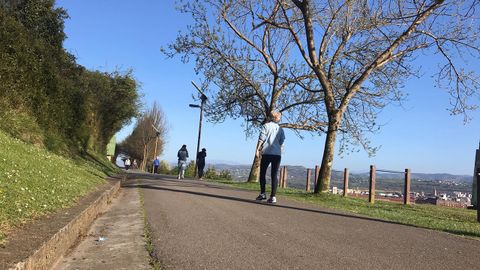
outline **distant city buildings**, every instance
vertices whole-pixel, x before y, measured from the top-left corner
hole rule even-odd
[[[432,193],[425,193],[424,191],[418,192],[410,192],[411,202],[419,204],[431,204],[439,206],[449,207],[456,208],[466,208],[471,206],[471,202],[472,194],[467,192],[455,191],[438,193],[435,187]],[[403,202],[403,193],[395,191],[386,192],[388,191],[376,192],[376,198],[382,200],[397,202]],[[350,196],[359,197],[368,197],[370,191],[363,189],[356,188],[354,189],[348,189],[346,193]],[[343,194],[343,190],[336,187],[331,187],[333,188],[329,191],[333,194]]]
[[[450,207],[457,208],[466,208],[471,206],[471,202],[472,194],[470,193],[457,191],[449,192],[445,192],[438,194],[436,190],[435,188],[433,194],[426,194],[422,192],[415,195],[415,202],[419,204],[432,204],[440,206]]]

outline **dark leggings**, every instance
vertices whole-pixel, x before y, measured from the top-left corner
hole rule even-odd
[[[205,163],[200,163],[200,162],[197,164],[198,168],[198,177],[201,178],[203,177],[204,173]]]
[[[266,179],[266,172],[269,165],[272,164],[271,169],[271,182],[272,186],[271,190],[271,194],[270,196],[272,197],[276,195],[277,186],[278,182],[278,177],[277,177],[281,159],[281,156],[277,155],[262,155],[260,167],[260,183],[261,193],[263,194],[265,193]]]

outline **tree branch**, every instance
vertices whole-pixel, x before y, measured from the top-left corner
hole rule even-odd
[[[347,92],[347,93],[342,100],[339,107],[339,111],[344,112],[349,102],[354,94],[359,90],[360,86],[376,68],[378,68],[380,64],[384,64],[392,60],[393,51],[404,41],[412,34],[421,23],[425,21],[432,12],[443,4],[444,0],[435,0],[435,2],[424,11],[417,15],[413,22],[410,25],[399,37],[397,37],[393,43],[379,55],[353,83],[351,88]]]

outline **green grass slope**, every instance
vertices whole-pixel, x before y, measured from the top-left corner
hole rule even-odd
[[[86,158],[69,159],[51,153],[43,149],[27,144],[0,131],[0,244],[4,241],[8,231],[23,223],[36,217],[41,216],[72,205],[81,197],[98,185],[104,182],[106,175],[114,173],[116,169],[108,162],[102,162],[103,158],[96,157],[92,153]]]

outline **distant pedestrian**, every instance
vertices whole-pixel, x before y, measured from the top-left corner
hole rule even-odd
[[[177,154],[178,160],[178,179],[184,179],[185,170],[187,165],[187,158],[189,157],[187,147],[186,145],[182,145]]]
[[[159,159],[158,158],[157,156],[153,162],[153,172],[154,174],[158,174],[158,170],[160,163]]]
[[[280,166],[281,158],[281,154],[285,137],[283,129],[278,124],[281,118],[281,112],[273,111],[267,119],[267,123],[262,126],[261,132],[259,138],[260,144],[257,150],[261,155],[260,174],[259,181],[261,190],[259,196],[255,199],[260,201],[266,199],[265,191],[266,193],[266,171],[271,162],[271,191],[270,198],[266,201],[269,203],[276,203],[276,192],[278,180],[278,170]]]
[[[134,169],[138,169],[138,166],[137,161],[138,160],[134,159],[132,164],[132,168]]]
[[[128,170],[129,170],[130,166],[131,166],[131,162],[129,158],[126,159],[124,165],[125,163],[125,169]]]
[[[197,155],[197,167],[199,180],[203,180],[204,171],[205,165],[205,159],[207,155],[206,150],[207,149],[203,148],[202,149]]]

